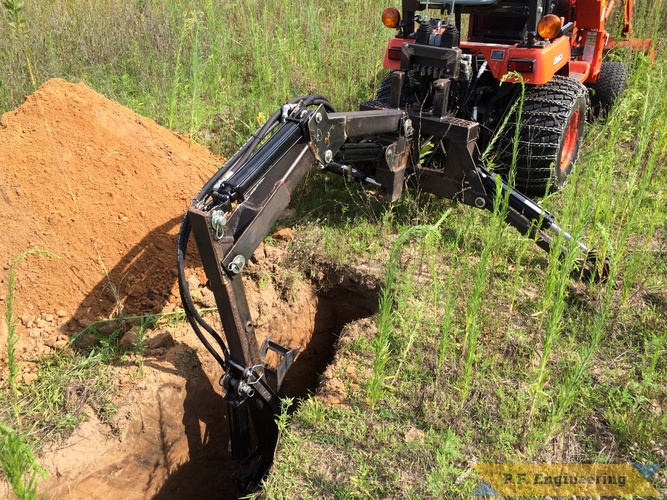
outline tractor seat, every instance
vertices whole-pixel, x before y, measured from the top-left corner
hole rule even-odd
[[[529,14],[528,3],[522,0],[501,0],[488,5],[475,3],[465,4],[456,2],[462,5],[462,12],[470,14],[470,19],[468,39],[472,42],[486,43],[513,44],[520,42],[523,38]]]

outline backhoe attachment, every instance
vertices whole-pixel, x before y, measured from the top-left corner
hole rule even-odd
[[[278,110],[252,137],[204,186],[192,202],[183,221],[178,239],[179,287],[186,315],[195,332],[223,369],[221,383],[226,393],[230,424],[231,450],[234,459],[245,465],[245,475],[238,480],[250,490],[264,477],[272,462],[278,435],[275,419],[281,410],[279,397],[282,380],[300,349],[280,346],[268,339],[259,345],[250,313],[242,280],[245,265],[289,203],[295,188],[311,168],[330,171],[374,186],[390,201],[398,199],[407,181],[426,191],[476,207],[493,211],[499,196],[508,199],[506,221],[522,233],[532,236],[540,247],[550,250],[556,234],[571,239],[556,223],[554,216],[486,170],[480,159],[476,143],[479,133],[479,124],[447,116],[419,117],[399,109],[369,109],[357,112],[337,113],[324,97],[315,95],[295,99]],[[193,234],[210,287],[214,295],[225,338],[199,315],[191,299],[185,274],[185,257],[189,235]],[[419,123],[419,134],[432,136],[444,149],[447,159],[447,168],[431,169],[420,166],[414,123]],[[269,350],[278,354],[281,360],[277,367],[270,369],[263,360]],[[584,263],[584,274],[599,274],[601,265],[592,260]],[[584,256],[593,255],[583,244],[578,244]]]

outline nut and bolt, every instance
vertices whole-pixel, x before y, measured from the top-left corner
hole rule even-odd
[[[325,163],[330,163],[333,159],[333,154],[331,150],[327,149],[325,152],[324,157]]]
[[[316,124],[322,123],[321,122],[323,118],[322,114],[318,112],[318,113],[315,114],[315,120]]]
[[[247,384],[244,380],[240,380],[238,384],[237,391],[240,395],[244,395],[249,397],[253,396],[255,391],[254,390],[251,385]]]
[[[240,396],[247,397],[251,397],[256,393],[252,386],[253,384],[248,382],[229,373],[226,373],[221,377],[220,382],[221,385],[227,393],[234,393]]]
[[[476,207],[479,208],[484,208],[486,204],[486,200],[482,197],[477,197],[474,202]]]

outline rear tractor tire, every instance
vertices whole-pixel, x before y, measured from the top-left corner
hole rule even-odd
[[[501,132],[498,142],[498,153],[495,158],[496,170],[508,178],[514,164],[514,186],[520,191],[531,196],[544,196],[548,191],[556,192],[565,185],[578,155],[589,108],[588,90],[583,84],[571,78],[555,75],[551,81],[543,85],[526,87],[523,105],[515,106],[509,117],[507,128]]]
[[[383,79],[378,89],[374,100],[361,104],[375,107],[390,108],[391,92],[391,83],[392,71],[383,78]],[[417,99],[415,94],[418,88],[418,84],[409,77],[405,80],[401,94],[400,103],[400,107],[403,108],[410,105],[416,101]]]
[[[628,70],[624,64],[614,61],[602,62],[600,75],[598,81],[589,86],[592,111],[595,117],[602,117],[606,116],[613,106],[619,95],[625,90]]]

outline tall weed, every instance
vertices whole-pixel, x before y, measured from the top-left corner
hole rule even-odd
[[[390,377],[386,372],[386,367],[392,355],[391,343],[397,323],[398,318],[394,307],[398,298],[396,294],[397,277],[400,253],[406,243],[415,238],[423,238],[427,240],[434,238],[439,238],[439,228],[451,212],[447,210],[435,224],[431,225],[414,226],[407,229],[400,234],[393,245],[386,268],[385,282],[379,300],[379,307],[377,323],[378,333],[372,342],[374,356],[371,375],[367,387],[367,399],[370,407],[374,408],[383,395],[385,381]],[[406,351],[402,352],[401,359],[406,355]]]
[[[4,473],[16,497],[21,500],[32,500],[37,498],[37,490],[39,477],[46,478],[45,472],[37,463],[31,447],[27,443],[24,437],[10,427],[0,423],[0,461]]]

